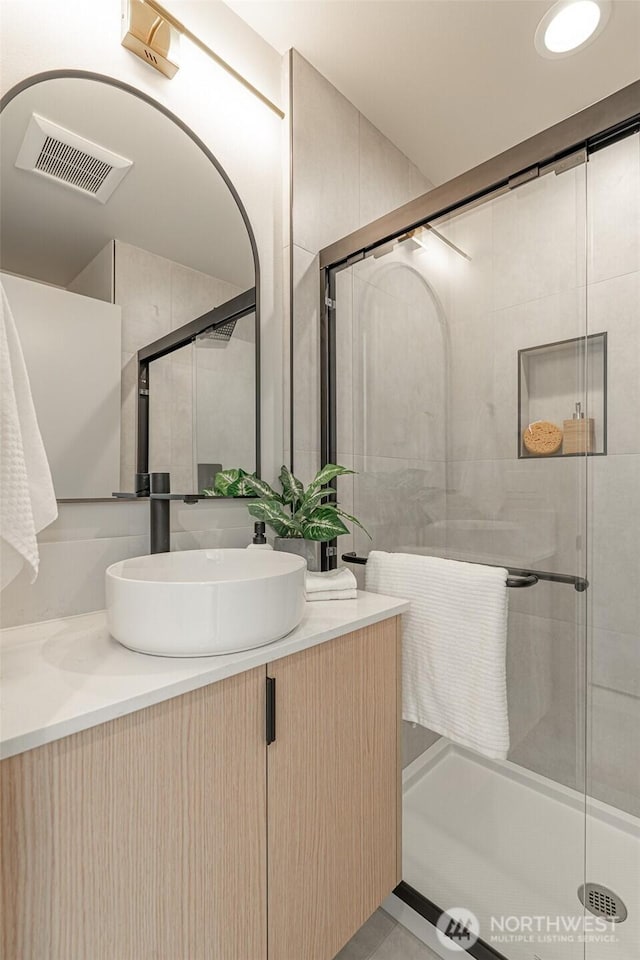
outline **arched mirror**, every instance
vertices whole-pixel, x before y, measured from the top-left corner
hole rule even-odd
[[[218,470],[232,465],[259,472],[259,322],[256,299],[258,265],[254,238],[244,209],[228,177],[205,145],[173,115],[138,91],[107,78],[78,72],[34,77],[5,96],[0,117],[1,277],[21,340],[36,409],[58,500],[109,498],[114,491],[133,490],[135,471],[169,471],[173,491],[196,494],[212,487]]]

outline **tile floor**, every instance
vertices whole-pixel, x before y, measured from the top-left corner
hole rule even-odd
[[[439,960],[436,954],[410,933],[383,910],[379,908],[338,954],[334,960]]]

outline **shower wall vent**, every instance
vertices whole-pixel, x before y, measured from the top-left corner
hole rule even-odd
[[[38,174],[105,203],[132,166],[133,162],[103,147],[36,114],[32,114],[26,133],[15,163],[16,167]]]

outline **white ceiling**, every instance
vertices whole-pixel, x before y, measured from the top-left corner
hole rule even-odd
[[[640,77],[640,0],[613,0],[610,21],[596,41],[570,57],[552,60],[539,57],[534,48],[534,30],[552,0],[337,0],[227,0],[228,5],[281,53],[294,46],[435,183],[443,182],[593,103]]]
[[[0,241],[1,267],[7,271],[66,287],[110,239],[118,239],[247,289],[255,283],[252,253],[246,228],[234,198],[212,162],[184,131],[156,109],[127,92],[101,82],[76,78],[47,80],[22,90],[7,106],[0,116],[0,192],[2,208]],[[46,178],[13,166],[33,112],[135,162],[106,204]]]

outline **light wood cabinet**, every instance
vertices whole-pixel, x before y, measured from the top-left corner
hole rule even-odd
[[[268,871],[269,960],[330,960],[401,880],[399,865],[400,799],[397,619],[391,619],[268,665],[268,674],[276,680],[276,740],[268,749],[269,864]]]
[[[266,845],[264,711],[264,666],[2,761],[0,766],[3,915],[2,930],[2,960],[237,960],[261,960],[266,952]]]
[[[0,951],[3,960],[267,960],[283,960],[330,960],[399,880],[398,626],[395,618],[5,760],[0,765],[0,837],[2,900]],[[266,746],[266,676],[276,679],[276,740]]]

